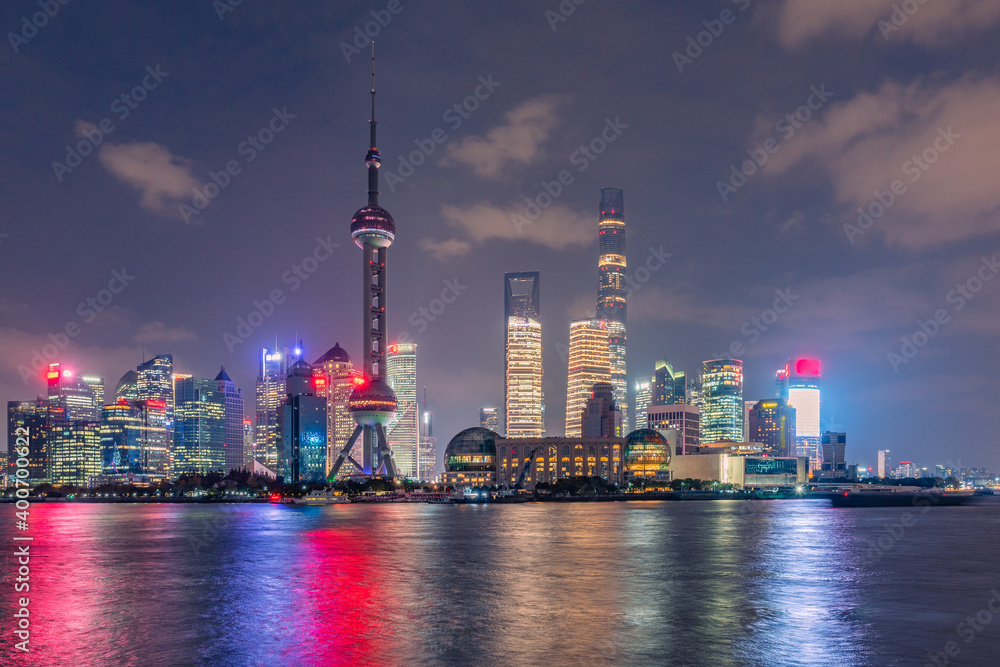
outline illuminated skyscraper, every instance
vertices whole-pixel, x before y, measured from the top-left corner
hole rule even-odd
[[[796,456],[809,457],[811,469],[818,469],[822,463],[820,420],[820,388],[821,366],[818,360],[803,358],[791,361],[777,373],[779,396],[786,399],[789,405],[796,409]]]
[[[628,394],[626,359],[626,298],[627,294],[626,273],[625,218],[622,190],[617,188],[602,188],[599,206],[599,280],[596,318],[606,322],[609,340],[609,358],[611,370],[611,383],[615,386],[615,402],[627,410]],[[629,415],[623,414],[623,430],[629,432]]]
[[[507,322],[506,361],[506,398],[505,409],[507,438],[541,438],[544,431],[542,408],[542,377],[543,379],[541,324],[533,318],[511,316]]]
[[[54,424],[49,435],[50,463],[50,478],[52,484],[66,484],[78,486],[95,486],[102,471],[102,455],[100,422],[76,420]]]
[[[356,427],[349,410],[349,397],[355,387],[365,381],[362,371],[354,369],[349,354],[336,342],[334,346],[314,362],[313,366],[325,375],[327,382],[326,392],[327,406],[327,475],[340,452],[346,445]],[[349,461],[362,459],[361,444],[356,443],[349,454]],[[353,472],[363,472],[359,468]]]
[[[743,366],[741,360],[731,359],[703,361],[701,423],[701,444],[708,444],[724,440],[743,442]]]
[[[174,437],[174,379],[172,354],[155,356],[137,367],[136,392],[143,428],[142,459],[141,463],[142,473],[158,479],[171,477]]]
[[[98,377],[81,376],[57,363],[50,363],[46,374],[47,384],[47,405],[64,409],[64,421],[99,421],[100,410],[104,402],[104,394],[103,379]]]
[[[173,476],[178,477],[184,474],[206,474],[210,472],[226,472],[226,395],[220,390],[218,381],[177,374],[175,384]]]
[[[235,383],[230,379],[223,366],[215,379],[218,384],[218,390],[223,394],[225,402],[225,465],[224,469],[227,474],[234,469],[242,469],[244,465],[244,402],[242,391],[236,388]]]
[[[495,407],[480,407],[480,426],[495,432],[498,432],[499,417],[499,410]]]
[[[137,384],[138,376],[137,372],[133,370],[128,370],[122,377],[115,388],[114,397],[112,402],[117,403],[122,400],[131,401],[138,400]]]
[[[892,472],[891,450],[878,450],[877,455],[877,473],[879,478],[886,478],[890,476]]]
[[[650,403],[657,405],[668,405],[678,403],[685,404],[687,397],[687,390],[686,373],[682,371],[675,371],[671,364],[665,358],[654,362],[654,373],[652,378]]]
[[[749,411],[748,418],[748,441],[764,444],[766,453],[772,456],[785,457],[795,456],[795,437],[796,409],[791,407],[783,398],[759,400]]]
[[[396,395],[386,382],[387,288],[388,250],[395,238],[395,223],[390,213],[379,205],[379,171],[381,160],[376,140],[374,48],[373,44],[370,134],[370,146],[365,159],[368,175],[368,204],[355,213],[350,226],[353,240],[363,251],[362,288],[362,327],[364,383],[354,389],[349,399],[349,409],[357,426],[330,470],[329,477],[334,479],[359,437],[362,443],[362,460],[352,462],[365,476],[382,473],[389,478],[396,478],[397,471],[384,427],[394,419],[397,403]]]
[[[261,349],[259,369],[256,385],[255,454],[266,467],[279,474],[279,442],[281,435],[278,429],[278,413],[285,396],[285,385],[289,367],[296,362],[299,357],[292,348],[284,347],[272,350]]]
[[[647,428],[647,408],[651,404],[652,390],[652,379],[649,378],[635,380],[634,403],[634,416],[637,430]]]
[[[253,420],[248,418],[244,418],[243,423],[243,449],[244,457],[243,468],[247,470],[253,470],[252,464],[255,458],[255,444]]]
[[[122,398],[120,402],[103,407],[100,424],[103,474],[112,477],[120,477],[145,474],[143,463],[143,449],[144,437],[142,409],[135,403]]]
[[[602,320],[590,319],[570,322],[568,357],[568,370],[565,433],[565,437],[582,437],[581,415],[587,402],[591,398],[594,385],[598,383],[609,383],[611,378],[607,323]]]
[[[18,467],[16,463],[18,458],[27,458],[28,477],[24,480],[34,486],[49,481],[50,467],[49,436],[51,423],[63,421],[64,409],[47,406],[43,399],[33,401],[8,401],[8,432],[7,449],[11,472]],[[28,452],[26,457],[19,456],[17,450],[24,447],[26,441]],[[18,429],[25,429],[28,435],[19,435]],[[19,438],[22,444],[18,447]]]
[[[505,348],[504,352],[505,364],[510,357],[509,343],[512,337],[511,330],[511,322],[529,320],[537,324],[539,329],[539,355],[538,364],[541,365],[540,336],[540,274],[536,271],[529,272],[509,272],[504,274],[504,323],[505,329],[504,342]],[[505,365],[504,408],[504,428],[508,428],[509,419],[506,413],[507,405],[510,400],[510,378],[511,370],[509,365]],[[539,394],[539,409],[544,431],[544,396]]]
[[[405,478],[418,478],[419,418],[419,410],[417,402],[417,363],[415,343],[396,343],[388,346],[388,353],[386,359],[386,382],[396,395],[397,401],[396,417],[387,425],[386,431],[399,475]]]
[[[289,370],[286,381],[286,394],[279,413],[279,429],[282,435],[280,451],[285,482],[322,482],[327,476],[327,380],[324,373],[315,369],[301,358]]]
[[[665,405],[650,405],[647,410],[647,418],[648,428],[658,431],[674,445],[674,452],[677,456],[695,454],[700,451],[700,410],[691,404],[674,403]],[[671,435],[672,430],[675,434]]]
[[[433,428],[433,413],[428,407],[426,387],[425,386],[420,421],[420,428],[418,452],[418,469],[417,478],[422,481],[433,481],[436,476],[436,439]]]

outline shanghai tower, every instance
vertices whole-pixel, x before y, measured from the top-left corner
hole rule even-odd
[[[379,205],[378,195],[380,156],[376,142],[374,46],[373,43],[370,136],[370,146],[365,159],[368,175],[368,204],[356,212],[351,223],[352,239],[363,251],[362,316],[362,339],[365,351],[362,360],[363,381],[352,391],[348,401],[348,409],[357,426],[330,471],[328,478],[333,481],[346,459],[364,476],[381,475],[391,478],[397,477],[396,469],[384,427],[394,419],[397,406],[395,393],[386,382],[386,305],[388,249],[395,237],[395,223],[390,213]],[[362,461],[355,460],[350,453],[359,437],[362,437]]]
[[[626,272],[625,219],[624,213],[623,190],[616,188],[602,188],[599,209],[599,281],[596,314],[597,319],[605,321],[607,326],[611,376],[615,402],[623,408],[623,432],[629,431],[626,367],[626,299],[627,293]]]

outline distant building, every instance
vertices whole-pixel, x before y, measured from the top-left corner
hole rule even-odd
[[[590,319],[570,322],[565,433],[567,437],[581,437],[580,415],[591,396],[593,386],[597,383],[610,381],[611,371],[608,343],[607,323],[601,320]]]
[[[252,463],[255,458],[255,442],[253,420],[249,418],[244,418],[243,423],[243,443],[244,461],[243,468],[249,471],[252,470]]]
[[[899,479],[905,479],[916,478],[918,475],[916,466],[910,461],[900,461],[896,471],[895,477]]]
[[[634,412],[636,423],[636,429],[647,428],[646,416],[647,408],[651,404],[652,388],[652,381],[648,378],[643,378],[635,380],[634,403]]]
[[[846,433],[824,432],[821,437],[822,463],[821,468],[822,472],[841,473],[843,477],[847,475],[846,452]]]
[[[215,379],[218,384],[218,390],[222,393],[225,403],[225,465],[224,469],[227,474],[231,471],[243,468],[245,459],[244,450],[244,402],[242,391],[236,388],[235,383],[230,379],[223,366]]]
[[[79,375],[57,363],[49,363],[47,373],[47,405],[63,409],[62,415],[65,421],[79,421],[94,422],[99,421],[100,410],[104,402],[103,378]]]
[[[348,400],[354,388],[365,381],[362,371],[354,368],[350,356],[338,343],[313,363],[314,370],[323,373],[326,379],[325,397],[327,401],[327,475],[357,426],[349,412]],[[362,461],[363,443],[357,441],[348,454],[356,461]]]
[[[102,453],[100,423],[96,421],[86,421],[78,420],[53,424],[49,433],[50,463],[50,479],[52,484],[64,484],[78,486],[95,486],[102,473]]]
[[[27,458],[28,477],[24,480],[33,486],[48,482],[50,478],[50,442],[51,424],[64,421],[64,408],[49,408],[42,399],[35,401],[8,401],[8,432],[7,448],[10,470],[14,470],[18,467],[16,463],[18,458]],[[17,452],[19,448],[17,444],[19,437],[22,442],[22,448],[27,440],[28,457],[20,457]],[[17,436],[18,429],[28,430],[27,436]]]
[[[437,469],[437,440],[434,435],[433,424],[433,413],[428,407],[425,386],[423,404],[420,419],[417,480],[428,482],[434,481]]]
[[[314,371],[311,365],[301,359],[289,369],[286,381],[286,395],[279,414],[278,426],[282,435],[280,452],[282,463],[282,473],[286,482],[324,482],[327,478],[327,419],[326,378],[323,373]]]
[[[647,416],[646,421],[649,428],[656,430],[667,437],[667,431],[677,430],[677,440],[673,454],[681,456],[699,453],[701,440],[700,429],[700,410],[695,406],[688,404],[678,403],[666,405],[652,405],[647,408]]]
[[[185,474],[205,475],[210,472],[227,472],[226,467],[226,397],[224,391],[220,391],[218,381],[178,374],[175,383],[173,476],[178,477]]]
[[[627,339],[626,326],[627,297],[629,289],[626,283],[627,270],[624,203],[623,191],[618,188],[601,188],[599,207],[599,231],[598,296],[596,310],[596,319],[606,322],[611,376],[610,380],[614,388],[615,403],[625,409],[628,405],[628,392],[626,354]],[[623,428],[627,431],[630,427],[627,413],[623,418]]]
[[[654,362],[654,371],[651,381],[651,394],[650,403],[656,405],[669,405],[677,403],[683,404],[687,402],[687,380],[685,371],[675,370],[665,358]]]
[[[612,484],[619,486],[624,485],[624,438],[586,438],[547,437],[524,439],[499,438],[495,440],[496,461],[494,473],[498,484],[515,485],[524,473],[523,487],[530,490],[540,483],[550,484],[559,480],[575,477],[600,477]]]
[[[462,431],[454,436],[445,448],[444,457],[445,471],[442,478],[445,484],[457,486],[494,486],[497,482],[497,453],[496,442],[501,438],[497,433],[481,427],[473,427]]]
[[[543,377],[541,323],[531,318],[511,317],[507,322],[506,397],[505,413],[507,437],[538,438],[544,434],[542,383]]]
[[[509,436],[512,422],[516,424],[515,432],[541,435],[544,428],[542,406],[544,402],[541,392],[542,365],[541,352],[540,293],[540,275],[538,271],[510,272],[504,274],[504,344],[505,374],[504,397],[504,428]],[[513,421],[509,412],[512,408],[516,412]]]
[[[143,474],[155,479],[168,479],[173,475],[172,464],[174,441],[174,410],[175,406],[174,385],[174,375],[172,355],[166,354],[155,356],[137,367],[136,389],[137,399],[136,405],[140,406],[140,414],[143,430]]]
[[[301,356],[301,348],[297,348],[299,352],[286,346],[275,350],[261,349],[260,354],[258,375],[256,383],[255,452],[265,466],[279,474],[284,474],[281,469],[282,461],[279,453],[281,434],[278,425],[278,415],[285,398],[287,371]]]
[[[748,416],[749,427],[747,441],[760,443],[765,446],[765,452],[773,456],[791,457],[796,454],[795,437],[795,431],[796,411],[783,398],[759,400],[749,411]]]
[[[118,403],[123,400],[128,401],[134,401],[138,400],[138,391],[137,387],[138,375],[137,371],[133,370],[128,370],[121,378],[115,388],[113,402]]]
[[[819,469],[823,457],[820,448],[820,388],[821,366],[819,360],[803,358],[789,361],[783,369],[778,371],[776,379],[779,391],[779,397],[786,399],[789,405],[796,409],[796,439],[797,455],[810,457],[812,469]]]
[[[120,402],[103,407],[100,422],[100,436],[102,455],[102,472],[105,477],[120,479],[129,475],[145,475],[148,461],[148,451],[144,451],[146,441],[144,429],[144,409],[138,405],[138,401],[130,401],[122,398]]]
[[[704,361],[702,374],[701,439],[702,445],[723,440],[743,441],[743,365],[741,360],[733,359],[719,359]]]
[[[405,478],[418,479],[419,416],[419,408],[417,402],[417,370],[416,343],[396,343],[388,346],[386,360],[386,382],[395,393],[397,400],[396,416],[386,427],[389,444],[392,451],[398,475]]]
[[[736,455],[726,452],[718,452],[675,458],[671,463],[672,476],[674,480],[687,478],[731,484],[746,488],[766,488],[789,487],[804,484],[808,481],[809,463],[807,457],[767,457],[757,454],[748,454]]]
[[[496,432],[498,431],[499,417],[499,410],[495,407],[480,407],[480,427]]]
[[[580,425],[581,438],[612,438],[623,437],[623,415],[614,398],[614,386],[609,382],[597,382],[591,388],[590,396],[586,402],[578,418]]]
[[[890,450],[878,450],[877,455],[877,474],[879,478],[888,478],[892,471],[892,465],[890,456],[891,452]]]

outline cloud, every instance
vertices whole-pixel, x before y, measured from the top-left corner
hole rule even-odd
[[[540,145],[548,138],[559,119],[556,113],[557,101],[554,97],[547,96],[530,100],[505,115],[506,123],[488,131],[484,137],[470,136],[448,146],[447,153],[441,163],[448,167],[457,164],[472,167],[474,173],[481,177],[497,179],[502,176],[506,167],[515,163],[525,167],[536,162],[545,155]]]
[[[197,340],[197,335],[185,327],[181,326],[172,328],[166,326],[163,322],[157,321],[142,326],[137,334],[133,337],[133,341],[138,343],[143,342],[149,343],[164,342],[184,342]]]
[[[877,92],[860,94],[851,100],[831,106],[824,118],[812,120],[793,140],[782,146],[761,170],[766,173],[784,173],[804,161],[816,160],[828,171],[837,200],[848,209],[843,222],[856,222],[859,207],[869,208],[877,194],[889,190],[893,182],[899,180],[905,188],[867,233],[882,233],[887,244],[917,250],[1000,231],[1000,189],[996,188],[995,156],[1000,153],[1000,81],[968,77],[947,85],[935,86],[921,82],[906,86],[887,81]]]
[[[987,29],[1000,18],[1000,3],[977,0],[950,0],[946,2],[929,0],[785,0],[779,11],[778,29],[780,41],[787,47],[796,47],[817,36],[832,33],[861,40],[870,32],[874,31],[888,41],[908,41],[927,46],[940,46],[954,42],[970,31]],[[910,14],[903,11],[901,5],[916,5],[917,9]]]
[[[523,207],[516,204],[503,208],[487,203],[482,203],[469,206],[443,205],[442,216],[448,225],[462,232],[466,239],[422,240],[421,246],[439,260],[468,253],[474,246],[480,246],[491,241],[526,241],[559,250],[575,246],[585,246],[596,237],[596,226],[591,217],[583,215],[565,206],[554,205],[545,210],[534,220],[527,218]]]
[[[165,147],[152,142],[138,143],[134,142],[127,144],[104,144],[98,154],[101,162],[118,180],[133,187],[141,193],[141,205],[149,210],[160,213],[166,212],[170,204],[190,195],[192,189],[200,185],[191,173],[189,160],[174,155]]]

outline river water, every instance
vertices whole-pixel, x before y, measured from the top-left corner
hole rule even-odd
[[[16,531],[13,505],[0,505],[0,587],[0,664],[54,665],[934,665],[1000,665],[1000,616],[988,608],[1000,610],[1000,501],[971,507],[833,509],[820,500],[671,502],[531,503],[516,505],[357,505],[299,508],[270,505],[88,504],[46,503],[31,505],[29,531]],[[15,594],[15,536],[30,536],[30,592]],[[30,654],[15,650],[13,628],[16,598],[30,598]]]

